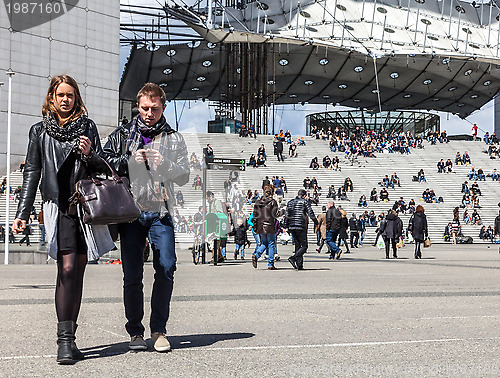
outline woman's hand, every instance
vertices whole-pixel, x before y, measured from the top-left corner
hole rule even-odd
[[[89,156],[91,152],[91,142],[89,138],[85,136],[80,136],[80,140],[79,147],[80,150],[84,156]]]
[[[16,218],[13,223],[12,229],[14,233],[21,233],[26,227],[26,221],[19,218]]]

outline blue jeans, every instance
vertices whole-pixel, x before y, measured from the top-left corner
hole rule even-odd
[[[241,257],[243,258],[244,257],[245,245],[245,244],[240,245],[236,244],[235,246],[235,250],[234,254],[237,255],[241,253]]]
[[[118,225],[121,241],[121,247],[122,267],[124,275],[124,303],[127,322],[125,326],[127,331],[131,336],[144,334],[145,329],[142,323],[144,312],[143,276],[144,255],[143,255],[146,239],[149,239],[153,255],[154,279],[151,301],[151,309],[150,326],[151,332],[159,332],[166,333],[166,324],[169,317],[170,303],[173,287],[174,272],[176,268],[175,241],[173,224],[169,214],[161,219],[158,212],[142,212],[141,216],[135,222]]]
[[[328,232],[327,230],[326,241],[327,245],[331,248],[331,256],[334,257],[340,250],[340,249],[335,242],[338,236],[338,231],[334,231],[330,230]]]
[[[255,253],[258,260],[262,255],[267,248],[268,252],[268,267],[274,266],[274,256],[277,251],[276,242],[276,236],[273,232],[273,234],[259,234],[260,242],[261,244]]]
[[[39,225],[40,233],[40,243],[45,243],[45,241],[46,233],[44,224],[40,224],[42,225]]]
[[[260,238],[259,234],[255,233],[254,229],[252,227],[252,230],[251,230],[256,243],[256,244],[255,248],[254,253],[256,253],[258,249],[261,244]]]

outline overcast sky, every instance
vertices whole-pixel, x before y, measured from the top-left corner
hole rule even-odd
[[[209,106],[210,102],[194,101],[177,101],[175,105],[174,102],[167,103],[165,114],[169,123],[174,127],[176,118],[179,124],[179,130],[187,132],[207,132],[207,122],[214,119],[214,106]],[[325,105],[311,105],[307,104],[303,106],[299,104],[294,106],[293,105],[279,106],[275,106],[275,130],[284,129],[288,129],[295,135],[305,135],[306,122],[305,119],[306,115],[317,112],[338,110],[349,110],[349,108],[330,105],[326,108]],[[472,124],[476,123],[481,130],[492,132],[494,128],[494,109],[493,100],[483,106],[483,108],[475,112],[464,120],[449,113],[430,111],[441,116],[441,130],[446,130],[450,135],[457,134],[471,134]],[[153,0],[122,0],[121,4],[128,4],[158,6],[160,2]],[[130,49],[126,47],[121,47],[120,54],[120,65],[122,71],[129,55]],[[130,21],[130,15],[121,13],[122,22],[126,22]],[[189,4],[193,1],[185,1]],[[272,115],[270,111],[270,119],[272,119]],[[177,109],[177,117],[175,115]]]

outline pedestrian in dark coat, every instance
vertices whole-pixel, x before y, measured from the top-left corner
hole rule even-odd
[[[359,224],[355,214],[354,212],[349,220],[350,236],[350,244],[351,248],[358,248],[359,236],[359,232],[360,224]]]
[[[277,139],[273,144],[274,148],[274,153],[277,157],[278,161],[284,161],[282,153],[283,153],[283,144],[281,140]]]
[[[252,263],[255,269],[257,266],[257,261],[267,248],[268,254],[268,269],[275,270],[274,261],[274,256],[277,251],[276,244],[276,220],[278,216],[279,210],[277,202],[273,199],[274,189],[273,185],[266,185],[264,188],[264,195],[258,199],[254,207],[254,214],[253,221],[255,232],[259,235],[260,245],[256,251],[252,256]]]
[[[401,220],[395,211],[391,210],[386,218],[387,222],[385,229],[382,235],[385,243],[386,259],[390,258],[389,257],[389,251],[390,247],[389,243],[392,243],[393,257],[397,259],[397,249],[396,244],[402,234],[403,224]]]
[[[500,233],[500,212],[499,210],[499,215],[495,218],[494,229],[494,234],[497,235]]]
[[[235,261],[241,253],[241,260],[244,260],[244,252],[245,246],[248,242],[247,234],[248,226],[246,222],[242,218],[238,218],[236,222],[237,224],[232,230],[232,231],[228,233],[228,236],[234,236],[235,249],[234,256]]]
[[[428,236],[428,225],[426,216],[424,213],[424,208],[422,205],[418,205],[415,212],[410,219],[408,229],[411,233],[415,241],[415,259],[421,259],[421,246],[424,241]]]
[[[339,241],[339,246],[342,240],[347,251],[344,253],[350,253],[348,239],[348,237],[349,221],[347,217],[347,212],[343,210],[340,210],[342,216],[340,220]]]

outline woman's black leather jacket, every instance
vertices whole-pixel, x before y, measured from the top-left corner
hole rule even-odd
[[[58,178],[58,172],[66,159],[74,148],[75,142],[61,142],[48,135],[43,127],[42,121],[32,126],[29,133],[29,142],[25,161],[26,163],[23,174],[23,183],[16,217],[25,220],[29,220],[29,216],[36,196],[37,187],[40,181],[40,189],[43,201],[57,201],[59,197]],[[84,158],[81,154],[77,154],[74,170],[74,176],[75,182],[81,179],[88,178],[90,174],[89,167],[96,173],[105,172],[107,168],[100,155],[102,150],[96,125],[93,121],[89,119],[86,130],[83,135],[87,136],[91,141],[91,146],[93,153],[89,159]],[[42,177],[41,183],[39,178]]]

